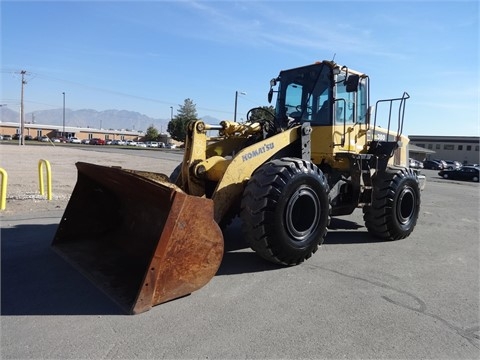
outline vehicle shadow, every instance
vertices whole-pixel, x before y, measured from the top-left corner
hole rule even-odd
[[[263,259],[251,250],[243,235],[240,221],[236,218],[229,227],[224,230],[225,252],[223,260],[217,275],[227,275],[275,270],[283,268],[285,266],[273,264]],[[372,237],[363,226],[365,225],[360,225],[356,222],[338,218],[332,218],[328,230],[323,246],[347,244],[357,244],[377,242],[382,241]]]
[[[54,224],[43,225],[35,224],[27,224],[2,229],[1,254],[1,316],[27,315],[124,315],[123,310],[84,276],[52,250],[51,244],[58,225]],[[225,251],[217,276],[278,270],[285,267],[268,262],[253,252],[245,241],[241,229],[241,224],[237,219],[224,231]],[[372,238],[364,231],[351,231],[363,227],[353,222],[335,219],[330,223],[330,230],[323,245],[328,246],[338,244],[355,244],[371,242]]]
[[[1,253],[1,316],[24,315],[119,315],[124,314],[119,307],[52,250],[50,246],[57,227],[56,223],[46,225],[20,225],[13,228],[2,229]]]

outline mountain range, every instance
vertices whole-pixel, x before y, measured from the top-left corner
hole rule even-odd
[[[107,129],[119,129],[145,131],[149,127],[153,125],[159,132],[166,132],[170,119],[156,119],[137,112],[125,110],[109,110],[99,111],[91,109],[87,109],[75,110],[65,109],[65,125],[73,127],[85,127]],[[46,125],[63,125],[63,109],[53,109],[51,110],[43,110],[27,113],[24,116],[25,123],[34,123]],[[19,122],[20,114],[17,112],[6,107],[0,107],[0,122]],[[201,117],[205,122],[213,124],[218,124],[221,120],[208,116]]]

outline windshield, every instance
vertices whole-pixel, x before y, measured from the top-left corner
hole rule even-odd
[[[327,124],[332,117],[330,116],[331,110],[328,105],[331,97],[331,68],[322,64],[316,64],[281,72],[279,77],[280,83],[276,109],[277,118],[282,120],[282,122],[288,122],[289,117],[298,122],[303,122],[307,121],[317,124],[323,123]]]

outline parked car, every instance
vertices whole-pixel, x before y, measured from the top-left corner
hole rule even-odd
[[[40,140],[42,142],[49,142],[50,140],[48,136],[45,135],[41,137]]]
[[[411,168],[420,169],[424,167],[422,162],[418,161],[419,160],[411,159],[410,157],[409,162],[409,167]]]
[[[71,143],[80,144],[81,142],[81,140],[75,137],[70,137],[72,138],[69,138],[68,142]]]
[[[98,138],[92,138],[89,143],[91,145],[105,145],[105,140]]]
[[[447,160],[445,161],[447,165],[444,169],[451,170],[457,169],[461,167],[462,166],[460,162],[456,161],[453,161]]]
[[[114,140],[112,143],[112,145],[126,145],[126,142],[124,140],[118,139],[120,140]]]
[[[90,139],[82,139],[81,142],[81,144],[89,144],[90,143]]]
[[[165,147],[168,149],[175,149],[176,147],[176,145],[171,143],[168,144],[167,143]]]
[[[443,169],[443,167],[440,162],[433,160],[425,160],[423,163],[424,169],[441,170]]]
[[[160,147],[158,142],[154,141],[147,141],[146,144],[147,147],[156,148]]]
[[[146,149],[147,145],[143,142],[137,142],[136,145],[138,147],[145,147]]]
[[[26,140],[30,140],[28,141],[33,140],[33,137],[30,135],[25,135],[24,138]]]
[[[133,140],[127,140],[126,143],[126,145],[131,146],[136,146],[137,144],[137,142]]]
[[[442,169],[446,169],[447,167],[447,163],[443,160],[437,159],[435,159],[433,160],[439,162],[442,168]]]
[[[19,140],[20,139],[20,135],[17,133],[12,136],[12,140]]]
[[[10,135],[3,135],[3,140],[12,140],[12,136]]]
[[[445,179],[470,181],[479,182],[479,171],[480,171],[478,167],[470,166],[463,166],[458,169],[448,170],[442,170],[437,174]]]

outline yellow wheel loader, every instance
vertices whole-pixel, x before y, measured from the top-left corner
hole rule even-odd
[[[420,193],[426,178],[408,168],[407,137],[401,136],[407,93],[398,98],[377,101],[375,106],[369,107],[369,76],[328,60],[284,71],[270,81],[269,102],[277,95],[274,114],[262,107],[250,110],[244,123],[224,121],[217,125],[211,125],[199,120],[188,124],[183,162],[168,176],[161,174],[77,162],[78,180],[52,243],[52,247],[108,294],[128,313],[140,313],[156,305],[188,294],[205,285],[217,272],[223,256],[224,242],[221,230],[235,215],[240,217],[245,238],[253,250],[266,260],[287,266],[299,264],[313,255],[323,242],[331,216],[351,214],[356,208],[362,208],[366,227],[372,236],[386,240],[395,240],[407,237],[414,229],[419,214]]]

